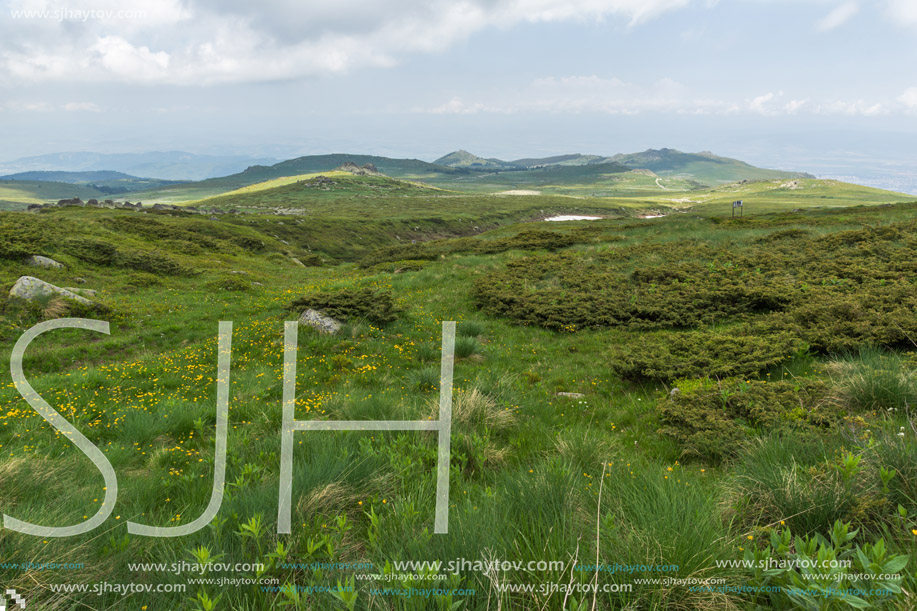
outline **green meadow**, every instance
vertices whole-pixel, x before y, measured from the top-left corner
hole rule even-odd
[[[356,610],[914,609],[917,605],[917,325],[917,202],[901,194],[809,178],[779,178],[694,188],[683,176],[626,172],[610,173],[607,184],[513,182],[487,189],[542,190],[541,196],[459,191],[459,185],[309,170],[174,199],[199,208],[240,211],[222,215],[67,207],[0,214],[0,361],[8,363],[16,339],[40,321],[71,317],[109,321],[110,335],[72,329],[51,331],[35,339],[24,358],[25,375],[37,392],[102,450],[118,475],[118,505],[101,528],[70,538],[45,538],[0,530],[0,585],[20,592],[35,609]],[[98,512],[106,491],[98,469],[21,398],[5,365],[0,380],[0,513],[51,527],[78,524]],[[433,534],[438,440],[431,431],[296,431],[294,438],[292,533],[277,534],[284,325],[312,306],[344,323],[332,336],[299,325],[296,416],[298,420],[424,420],[438,417],[442,322],[456,321],[448,534]],[[127,533],[126,521],[165,527],[190,523],[207,507],[214,479],[218,322],[233,321],[226,484],[219,513],[204,529],[180,538],[148,538]],[[95,290],[93,307],[56,297],[27,302],[6,296],[24,274],[61,286]],[[51,257],[66,268],[49,270],[25,265],[30,254]],[[596,215],[595,221],[539,222],[554,214]],[[744,217],[733,219],[731,201],[744,199]],[[110,584],[153,587],[124,594]]]

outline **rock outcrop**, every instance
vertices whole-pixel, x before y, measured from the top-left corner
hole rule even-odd
[[[58,287],[34,277],[28,276],[22,276],[16,282],[10,290],[10,296],[28,301],[32,301],[46,297],[63,297],[87,306],[95,306],[96,304],[88,299],[77,294],[70,290]]]
[[[309,326],[324,334],[334,334],[341,330],[342,326],[340,322],[333,318],[326,316],[321,312],[313,309],[308,309],[302,313],[299,319],[299,323]]]
[[[367,176],[380,176],[382,175],[374,165],[370,163],[368,163],[361,167],[350,161],[346,161],[334,171],[345,171],[356,175]]]
[[[39,255],[33,255],[24,261],[28,265],[36,267],[40,267],[50,269],[64,269],[64,265],[50,258]]]

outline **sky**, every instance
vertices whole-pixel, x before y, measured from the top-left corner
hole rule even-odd
[[[0,160],[64,151],[127,152],[170,150],[293,157],[301,154],[348,152],[433,159],[458,148],[501,159],[579,152],[605,155],[664,147],[734,156],[759,165],[834,175],[910,176],[915,187],[917,104],[917,0],[338,0],[321,2],[285,0],[144,0],[136,3],[113,0],[0,0]]]

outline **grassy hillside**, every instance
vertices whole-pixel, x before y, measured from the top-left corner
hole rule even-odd
[[[176,185],[163,189],[157,189],[135,195],[146,200],[168,203],[179,203],[212,197],[252,185],[272,180],[310,174],[327,174],[349,161],[357,165],[374,164],[380,172],[391,176],[419,180],[457,173],[457,170],[416,160],[396,159],[366,155],[335,154],[308,156],[281,162],[272,166],[253,166],[240,173],[220,178]]]
[[[0,180],[0,209],[23,209],[29,204],[55,202],[61,199],[79,197],[84,200],[94,198],[105,198],[106,194],[93,187],[64,183],[40,181]]]
[[[105,171],[70,172],[53,172],[35,171],[9,175],[0,179],[19,182],[26,181],[34,184],[49,183],[63,183],[82,186],[96,190],[108,196],[160,188],[176,182],[152,178],[140,178],[119,172]]]
[[[802,600],[814,608],[847,604],[836,590],[897,588],[890,595],[864,594],[862,608],[910,610],[917,587],[917,466],[914,271],[917,203],[772,212],[756,209],[743,219],[682,213],[648,221],[625,214],[592,223],[513,223],[542,202],[582,202],[571,197],[430,196],[414,185],[392,195],[373,177],[354,177],[344,198],[329,190],[298,199],[312,215],[241,214],[222,217],[77,208],[0,215],[0,361],[7,362],[15,340],[38,320],[81,315],[111,322],[110,337],[77,330],[49,332],[31,345],[23,365],[32,386],[104,452],[118,476],[119,494],[114,513],[99,530],[69,538],[34,537],[0,528],[0,580],[38,608],[259,609],[592,609],[669,609],[788,609],[800,606],[785,592],[801,583],[817,594]],[[448,535],[432,534],[437,445],[430,432],[295,432],[292,534],[276,534],[284,322],[320,302],[345,322],[343,332],[330,336],[299,328],[297,420],[423,420],[437,412],[441,321],[457,320]],[[104,493],[98,471],[18,397],[6,367],[0,373],[0,513],[47,525],[75,524],[97,511]],[[233,321],[226,491],[217,518],[195,534],[170,539],[128,535],[125,521],[169,527],[193,521],[208,503],[213,478],[217,321]],[[6,298],[7,289],[24,273],[56,284],[98,290],[96,312],[58,299],[28,305]],[[736,563],[764,560],[789,566],[814,556],[851,560],[851,566],[820,579],[788,567],[765,574]],[[183,593],[55,592],[58,585],[102,582],[176,585]],[[504,570],[396,568],[395,562],[515,561]],[[232,200],[296,196],[296,183],[235,195]],[[22,259],[31,253],[50,256],[68,266],[60,271],[27,267]],[[17,568],[10,563],[77,562],[78,568]],[[853,573],[899,574],[887,580],[851,581]],[[253,581],[194,583],[209,561],[209,577]],[[131,565],[187,562],[180,571]],[[263,563],[220,572],[213,563]],[[804,183],[795,198],[831,186]],[[569,598],[544,585],[576,586]],[[339,583],[356,595],[322,591]],[[487,218],[500,227],[478,234]]]
[[[502,161],[498,159],[492,159],[483,158],[463,150],[459,150],[448,154],[434,161],[435,164],[443,166],[476,170],[492,170],[519,169],[514,164]]]
[[[615,155],[611,160],[633,168],[647,169],[664,176],[685,176],[704,184],[711,185],[742,180],[754,180],[784,178],[812,178],[804,174],[759,168],[735,159],[716,156],[711,153],[685,153],[671,149],[650,150],[640,153],[620,155]]]
[[[193,202],[195,206],[345,218],[354,210],[371,219],[398,219],[408,222],[413,218],[457,220],[468,223],[477,219],[485,225],[534,219],[557,214],[597,214],[603,216],[636,216],[642,213],[692,212],[703,215],[731,215],[731,202],[737,199],[745,200],[745,214],[754,214],[800,208],[848,206],[864,203],[880,204],[910,201],[912,196],[844,183],[811,179],[793,179],[789,181],[762,181],[730,184],[713,189],[699,189],[689,181],[677,178],[662,178],[645,171],[620,171],[620,165],[610,167],[604,183],[562,187],[548,180],[589,171],[588,167],[559,167],[530,171],[532,175],[540,174],[540,180],[520,184],[531,189],[513,194],[491,194],[498,184],[493,183],[480,193],[440,190],[416,183],[375,176],[357,176],[347,173],[325,173],[335,184],[316,184],[318,174],[284,178],[249,186],[228,194]]]
[[[569,154],[542,158],[524,158],[511,161],[513,165],[529,168],[539,167],[553,165],[585,165],[593,163],[600,163],[607,159],[601,156],[595,155]]]

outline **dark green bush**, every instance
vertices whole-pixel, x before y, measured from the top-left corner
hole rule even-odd
[[[265,245],[264,241],[250,236],[234,236],[231,240],[234,244],[250,252],[259,252],[265,249]]]
[[[85,238],[72,238],[65,241],[62,246],[64,252],[86,262],[99,265],[110,265],[114,262],[117,251],[117,247],[113,244],[107,242]]]
[[[660,265],[638,267],[632,271],[628,261],[619,253],[601,254],[572,252],[531,257],[507,263],[506,267],[484,275],[475,282],[473,294],[479,307],[494,314],[510,317],[520,322],[562,330],[587,327],[623,326],[633,329],[690,328],[731,319],[740,319],[750,315],[785,310],[793,300],[792,282],[780,274],[741,270],[734,261],[683,261],[677,248],[666,247],[654,256],[671,255],[671,259]],[[705,256],[708,249],[695,247],[696,255]]]
[[[126,214],[125,215],[102,219],[101,223],[112,231],[134,235],[150,240],[161,239],[175,237],[178,230],[174,227],[144,215],[139,216],[134,213]]]
[[[760,244],[764,244],[768,243],[801,238],[809,236],[812,233],[807,230],[801,229],[785,229],[768,234],[757,239],[756,242]]]
[[[363,288],[361,289],[344,289],[310,294],[298,298],[292,302],[290,309],[300,312],[306,309],[314,309],[341,321],[355,321],[361,319],[365,319],[372,323],[383,324],[394,321],[400,312],[390,291],[381,289]]]
[[[712,460],[719,460],[737,454],[742,441],[749,432],[782,428],[809,428],[829,426],[837,420],[836,412],[825,399],[825,385],[819,381],[803,380],[794,383],[781,381],[771,383],[731,379],[716,382],[708,378],[683,382],[659,406],[660,421],[663,425],[659,432],[674,439],[682,445],[686,453]]]
[[[238,274],[222,274],[208,281],[206,286],[211,290],[224,291],[245,291],[252,288],[251,281],[247,279],[244,275]]]
[[[761,371],[778,364],[789,358],[799,347],[799,342],[789,334],[758,335],[746,329],[739,329],[733,332],[706,331],[645,333],[610,348],[608,356],[609,365],[613,371],[623,378],[636,381],[652,380],[669,381],[681,378],[707,377],[718,378],[755,376]]]
[[[114,259],[114,265],[138,271],[165,276],[186,276],[195,273],[192,269],[182,264],[177,262],[165,255],[156,251],[134,251],[118,251]]]
[[[46,223],[40,223],[39,220],[23,214],[9,213],[0,213],[0,259],[10,259],[15,260],[22,259],[28,256],[41,253],[46,245],[53,242],[53,237],[56,232]]]

